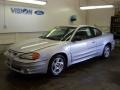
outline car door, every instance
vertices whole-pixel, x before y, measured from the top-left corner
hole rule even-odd
[[[91,31],[90,28],[91,27],[83,27],[79,29],[78,29],[74,35],[71,41],[70,47],[70,51],[72,56],[72,62],[75,63],[83,61],[95,56],[96,52],[96,48],[94,47],[96,47],[96,43],[94,37],[94,36]]]
[[[103,38],[100,36],[102,36],[102,32],[97,28],[91,27],[91,30],[94,32],[95,36],[96,48],[97,54],[98,56],[102,54],[103,53],[104,45]]]

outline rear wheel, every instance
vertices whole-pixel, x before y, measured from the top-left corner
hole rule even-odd
[[[111,51],[111,47],[108,45],[106,45],[104,49],[102,57],[103,56],[105,58],[109,58]]]
[[[50,61],[48,71],[51,75],[55,76],[59,76],[63,71],[65,69],[66,61],[65,57],[61,55],[57,55],[53,57]]]

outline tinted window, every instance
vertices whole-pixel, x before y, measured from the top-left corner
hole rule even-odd
[[[102,33],[99,29],[95,28],[91,28],[94,32],[95,36],[99,36],[103,34]]]
[[[39,38],[48,39],[61,41],[65,41],[69,40],[76,28],[77,27],[57,27],[51,30],[51,31],[44,35]]]
[[[93,37],[94,36],[92,32],[91,34],[91,31],[89,27],[82,27],[84,28],[80,28],[76,33],[72,40],[73,41],[78,41],[88,39]]]

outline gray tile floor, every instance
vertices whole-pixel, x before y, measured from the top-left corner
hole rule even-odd
[[[4,63],[4,61],[7,59],[2,55],[0,55],[0,90],[120,90],[120,48],[116,48],[113,52],[110,58],[106,60],[99,58],[95,58],[88,61],[77,64],[70,67],[59,77],[58,78],[54,78],[47,75],[40,75],[42,74],[34,75],[22,75],[12,72],[9,70],[7,68]]]

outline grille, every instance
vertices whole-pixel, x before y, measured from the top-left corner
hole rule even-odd
[[[24,53],[20,52],[19,52],[9,49],[8,52],[14,56],[18,56]]]

